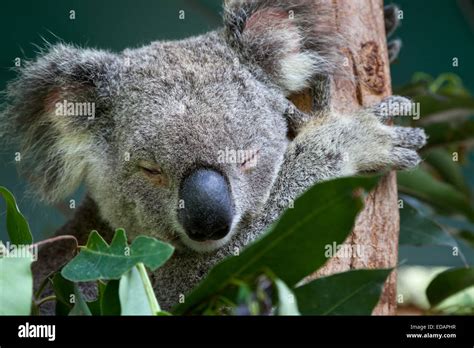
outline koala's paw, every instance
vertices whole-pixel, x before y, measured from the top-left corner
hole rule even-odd
[[[405,97],[399,96],[391,96],[384,99],[379,103],[369,109],[380,121],[384,123],[394,117],[399,116],[406,116],[411,114],[412,109],[413,105],[411,100]]]
[[[423,147],[426,143],[427,136],[422,128],[398,127],[392,127],[392,137],[394,146],[391,152],[391,160],[393,168],[400,170],[413,168],[418,165],[421,161],[420,157],[416,151]]]
[[[391,167],[395,169],[400,170],[412,168],[419,164],[421,160],[417,152],[421,148],[426,145],[427,137],[423,129],[419,128],[393,126],[389,126],[382,124],[392,117],[398,116],[409,115],[412,107],[412,103],[409,99],[398,96],[393,96],[385,99],[379,104],[367,110],[368,114],[363,123],[360,131],[364,133],[364,137],[360,139],[364,146],[363,155],[359,156],[359,169],[362,171],[370,171],[382,169],[385,167]]]

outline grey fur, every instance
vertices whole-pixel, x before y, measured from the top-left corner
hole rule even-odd
[[[400,19],[399,17],[400,9],[397,5],[393,4],[390,4],[384,7],[384,18],[386,34],[387,36],[391,36],[400,25]]]
[[[131,238],[140,234],[147,234],[175,244],[176,252],[172,259],[153,276],[157,296],[163,307],[168,309],[193,287],[216,262],[244,247],[262,233],[297,196],[316,183],[327,179],[390,167],[403,169],[415,166],[420,159],[414,150],[426,143],[423,131],[406,128],[392,128],[381,124],[380,106],[362,110],[355,115],[335,115],[325,108],[316,115],[306,115],[294,109],[285,96],[306,87],[319,76],[331,74],[337,63],[337,44],[331,45],[329,33],[322,22],[320,31],[310,29],[308,23],[314,19],[307,7],[308,1],[272,1],[242,2],[230,1],[225,10],[226,28],[177,42],[155,42],[138,49],[128,49],[118,54],[94,50],[84,50],[66,45],[52,46],[48,52],[21,70],[18,78],[10,84],[7,93],[8,103],[2,114],[1,123],[4,129],[17,133],[22,150],[27,156],[22,163],[33,170],[31,180],[45,200],[52,202],[64,199],[84,180],[90,197],[89,206],[81,209],[80,220],[97,206],[98,211],[90,216],[100,226],[108,226],[107,236],[113,228],[124,227]],[[230,184],[237,214],[229,238],[211,245],[188,241],[176,218],[179,207],[178,190],[184,174],[199,166],[214,168],[225,174]],[[58,116],[51,112],[52,103],[65,99],[75,102],[95,102],[99,108],[95,120]],[[259,150],[256,167],[244,170],[240,164],[218,159],[226,148],[230,150]],[[275,9],[280,20],[281,14],[293,9],[295,18],[275,25],[272,18],[264,18],[265,28],[246,25],[253,14],[266,15]],[[82,240],[90,231],[90,223],[71,222],[59,233],[74,234]],[[300,36],[298,51],[291,50],[271,32]],[[142,170],[143,164],[158,165],[163,173],[158,181]],[[64,257],[52,247],[42,251],[42,259]],[[296,138],[289,140],[286,135],[292,123],[297,130]],[[410,103],[406,99],[397,97],[389,100],[391,105]],[[40,260],[36,274],[47,274]],[[301,70],[301,62],[308,70]]]
[[[402,41],[399,39],[395,39],[388,42],[388,46],[387,48],[388,50],[389,62],[392,63],[397,59],[399,55],[402,48]]]
[[[400,8],[393,4],[391,4],[384,7],[385,28],[387,37],[393,36],[393,34],[401,24],[401,21],[399,17],[400,13]],[[389,41],[387,46],[388,50],[389,62],[391,63],[395,61],[398,57],[402,47],[402,39],[394,39]]]

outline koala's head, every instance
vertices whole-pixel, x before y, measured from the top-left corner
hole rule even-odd
[[[131,234],[147,234],[186,245],[198,251],[213,250],[225,244],[237,230],[240,222],[256,213],[268,196],[281,165],[288,142],[288,112],[295,111],[286,97],[307,87],[315,74],[327,72],[330,68],[332,50],[325,46],[327,29],[325,25],[315,26],[317,8],[306,6],[304,1],[229,1],[225,7],[225,29],[186,40],[173,42],[156,42],[142,48],[126,50],[118,54],[60,44],[50,47],[45,54],[20,69],[19,77],[10,83],[7,90],[7,106],[2,113],[2,126],[18,136],[22,158],[21,162],[34,186],[46,201],[54,202],[67,198],[83,181],[99,208],[101,217],[114,228],[123,227]]]

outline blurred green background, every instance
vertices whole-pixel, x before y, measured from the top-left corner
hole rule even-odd
[[[55,0],[31,1],[5,1],[0,4],[0,31],[2,35],[2,47],[0,55],[0,91],[4,88],[7,81],[15,76],[10,70],[16,57],[33,58],[37,49],[35,45],[43,46],[43,37],[51,43],[60,39],[86,47],[103,48],[118,51],[128,47],[138,47],[155,40],[178,39],[212,30],[220,25],[221,2],[208,0],[181,0],[175,1],[127,0],[77,0],[73,1]],[[404,45],[399,60],[391,67],[394,87],[409,82],[414,73],[421,71],[436,76],[441,73],[453,72],[460,76],[469,90],[474,92],[474,1],[436,0],[426,1],[418,0],[401,0],[396,2],[404,10],[402,26],[394,36],[402,38]],[[14,149],[0,148],[0,184],[10,189],[17,197],[20,207],[29,221],[36,240],[49,235],[67,219],[58,207],[48,207],[33,199],[27,192],[25,182],[18,177],[13,163]],[[410,263],[436,265],[458,265],[460,261],[452,257],[448,247],[405,247],[401,246],[400,259]],[[0,240],[6,238],[4,218],[0,218]],[[452,61],[453,57],[459,58],[459,67],[453,67]],[[76,20],[69,19],[69,10],[75,10]],[[0,204],[0,214],[4,215],[5,207],[2,200]],[[180,10],[184,10],[185,20],[178,19]],[[79,199],[84,195],[80,190],[74,198]],[[467,255],[470,263],[474,263],[474,256]]]

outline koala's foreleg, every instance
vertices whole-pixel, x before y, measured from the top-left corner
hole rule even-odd
[[[337,115],[327,112],[316,118],[303,127],[288,148],[280,171],[263,211],[264,217],[267,223],[274,221],[289,204],[306,190],[316,183],[324,180],[366,172],[371,172],[388,168],[399,169],[405,169],[414,167],[419,163],[420,159],[416,151],[426,143],[426,135],[422,129],[405,127],[389,126],[382,124],[384,120],[391,116],[396,116],[403,111],[410,111],[411,101],[402,97],[390,97],[373,107],[360,110],[354,115]]]

